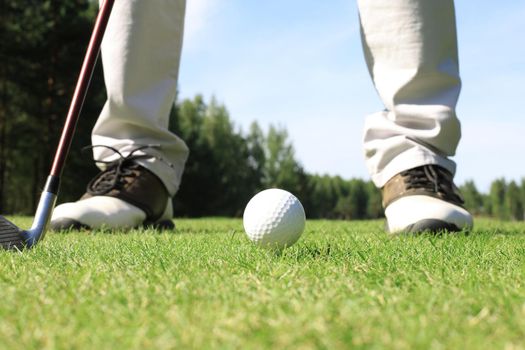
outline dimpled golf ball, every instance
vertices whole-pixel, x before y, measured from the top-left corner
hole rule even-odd
[[[292,245],[299,239],[304,230],[305,224],[305,213],[302,205],[298,199],[292,194],[284,190],[278,189],[268,189],[258,193],[250,200],[245,209],[243,217],[243,222],[245,231],[249,239],[257,245],[267,248],[283,249]]]

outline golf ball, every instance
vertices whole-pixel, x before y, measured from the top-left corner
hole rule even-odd
[[[305,213],[302,205],[298,199],[291,193],[281,189],[266,189],[258,193],[250,200],[245,209],[243,217],[244,228],[248,238],[256,244],[263,247],[281,249],[293,245],[300,237],[304,230],[305,224]]]

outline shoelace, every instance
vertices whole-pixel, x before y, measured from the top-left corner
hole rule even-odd
[[[149,145],[139,147],[133,150],[126,156],[125,156],[115,148],[104,145],[94,145],[83,148],[85,149],[92,149],[96,147],[103,147],[111,150],[119,155],[119,159],[112,161],[94,161],[97,163],[107,164],[107,168],[103,171],[90,182],[87,187],[87,192],[94,196],[108,194],[111,190],[120,188],[127,182],[123,179],[126,177],[131,177],[135,176],[134,170],[138,169],[139,165],[134,162],[135,160],[140,159],[154,158],[154,156],[148,155],[136,155],[135,153],[144,149],[153,147]]]
[[[431,165],[426,165],[416,168],[410,169],[401,173],[405,182],[407,189],[424,189],[433,192],[442,196],[443,198],[451,200],[455,202],[464,203],[464,201],[460,194],[455,190],[450,175],[443,169],[437,166]]]

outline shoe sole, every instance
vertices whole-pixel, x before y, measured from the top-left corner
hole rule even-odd
[[[425,219],[417,222],[406,227],[402,232],[414,234],[427,233],[437,234],[458,232],[463,230],[454,224],[444,221],[436,219]]]
[[[50,225],[50,229],[54,231],[61,231],[92,230],[92,228],[75,220],[67,218],[61,218],[53,221]],[[175,225],[172,220],[167,219],[156,222],[148,222],[143,224],[142,227],[144,229],[151,229],[160,231],[171,230],[175,230]]]

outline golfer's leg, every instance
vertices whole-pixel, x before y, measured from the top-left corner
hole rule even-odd
[[[369,116],[366,120],[364,143],[367,166],[376,185],[381,187],[393,176],[401,171],[425,164],[439,164],[453,173],[456,165],[447,157],[454,155],[460,136],[460,125],[455,112],[455,108],[460,89],[454,9],[452,0],[358,0],[359,5],[363,45],[367,63],[376,88],[387,110]]]
[[[162,179],[172,197],[178,189],[188,152],[186,145],[182,140],[168,130],[169,116],[176,94],[178,74],[183,35],[185,4],[185,0],[128,0],[116,2],[102,46],[102,58],[108,99],[93,130],[92,145],[107,145],[126,153],[142,145],[157,145],[144,151],[157,157],[140,162]],[[107,149],[95,147],[94,154],[95,160],[112,160],[116,154]]]
[[[108,99],[94,128],[92,136],[93,146],[107,146],[115,149],[125,156],[140,146],[150,146],[139,153],[152,156],[128,161],[118,168],[110,168],[92,181],[82,199],[76,202],[62,204],[55,209],[51,223],[52,229],[112,227],[116,228],[131,227],[152,223],[170,228],[172,215],[171,198],[178,189],[188,152],[184,142],[168,130],[169,114],[176,95],[177,81],[183,34],[185,0],[116,0],[102,45],[102,58]],[[95,147],[94,156],[97,161],[117,161],[120,156],[106,147]]]
[[[367,117],[365,125],[364,146],[367,166],[374,182],[379,187],[383,187],[390,180],[404,171],[426,165],[436,165],[450,174],[450,182],[455,170],[455,163],[448,158],[454,155],[460,138],[460,124],[455,111],[456,104],[460,90],[455,18],[453,0],[358,0],[360,15],[363,47],[369,70],[377,90],[385,106],[385,110]]]

